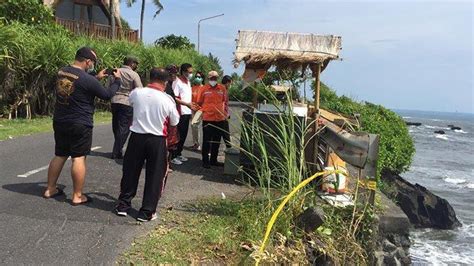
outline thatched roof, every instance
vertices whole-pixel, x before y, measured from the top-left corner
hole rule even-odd
[[[248,65],[259,65],[295,68],[320,63],[325,66],[331,60],[338,59],[341,48],[341,36],[276,32],[241,30],[238,34],[236,41],[237,45],[236,49],[234,62],[237,64],[243,61]]]
[[[272,85],[269,87],[271,87],[273,91],[278,92],[286,92],[290,90],[290,87],[289,86],[277,85]]]

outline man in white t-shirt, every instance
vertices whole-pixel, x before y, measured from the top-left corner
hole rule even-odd
[[[193,69],[191,64],[185,63],[180,66],[180,75],[173,84],[173,88],[176,102],[180,105],[180,121],[177,127],[178,127],[179,136],[180,140],[174,153],[172,157],[171,163],[179,165],[188,160],[186,157],[182,156],[182,152],[186,138],[188,134],[189,122],[191,118],[192,114],[192,90],[190,81],[192,77]]]
[[[166,174],[168,166],[167,159],[167,145],[166,140],[168,127],[177,125],[180,119],[174,99],[169,95],[164,92],[166,84],[169,74],[164,68],[153,68],[150,72],[150,83],[145,88],[138,88],[132,91],[129,96],[129,101],[133,109],[133,121],[130,128],[131,134],[124,158],[120,194],[118,204],[115,210],[116,214],[120,216],[127,216],[127,212],[131,207],[131,202],[136,194],[140,174],[145,161],[146,165],[145,184],[142,205],[136,219],[143,222],[150,221],[156,219],[156,208],[165,186],[166,182]]]

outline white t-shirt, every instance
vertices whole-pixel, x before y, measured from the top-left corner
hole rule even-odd
[[[130,130],[133,132],[141,134],[151,134],[159,136],[167,136],[168,128],[170,126],[176,126],[179,121],[179,116],[174,99],[169,95],[163,92],[147,87],[142,88],[137,88],[130,93],[129,98],[130,103],[133,108],[133,121]]]
[[[174,93],[176,97],[183,101],[187,103],[191,103],[192,101],[192,90],[191,85],[189,81],[187,83],[183,82],[180,78],[177,78],[174,83]],[[192,114],[192,110],[186,106],[182,105],[181,106],[181,114],[184,115],[190,115]]]

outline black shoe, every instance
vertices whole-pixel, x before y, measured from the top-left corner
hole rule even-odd
[[[224,165],[224,163],[218,162],[211,162],[210,164],[213,166],[223,167]]]
[[[111,159],[120,159],[118,160],[123,159],[123,155],[121,154],[112,154],[111,157]]]
[[[136,219],[137,221],[144,222],[152,221],[156,219],[157,219],[157,215],[158,214],[154,213],[150,216],[147,216],[144,212],[140,211],[137,218]]]
[[[206,169],[210,169],[211,168],[210,164],[204,163],[203,163],[202,167]]]
[[[119,206],[118,204],[114,210],[114,213],[119,216],[125,217],[129,214],[127,213],[129,208],[127,208],[119,204]]]

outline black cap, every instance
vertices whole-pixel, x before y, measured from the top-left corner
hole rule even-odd
[[[76,53],[76,58],[79,57],[86,58],[84,59],[89,59],[95,62],[97,62],[97,56],[95,52],[89,47],[81,47]]]
[[[124,60],[124,64],[127,65],[133,63],[139,64],[139,62],[138,58],[132,55],[127,55],[129,56],[126,56]]]

